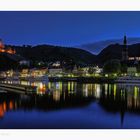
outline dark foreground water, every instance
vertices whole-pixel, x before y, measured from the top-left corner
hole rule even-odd
[[[39,129],[40,128],[83,128],[140,128],[140,85],[135,85],[113,84],[86,84],[71,82],[66,83],[60,82],[50,83],[46,86],[41,83],[36,84],[38,87],[37,95],[30,95],[30,96],[11,93],[0,93],[0,128],[35,128]]]

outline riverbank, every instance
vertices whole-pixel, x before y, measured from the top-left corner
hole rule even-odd
[[[49,81],[52,82],[56,82],[60,81],[65,82],[72,81],[76,82],[89,83],[114,83],[116,79],[117,78],[112,77],[114,78],[110,77],[49,77]]]
[[[115,83],[116,82],[116,78],[114,77],[48,77],[49,81],[52,82],[57,82],[61,81],[62,82],[66,82],[70,81],[82,83]],[[22,81],[26,80],[26,79],[22,77],[22,79],[20,76],[20,80],[24,80]],[[0,79],[0,81],[4,81],[6,79]]]

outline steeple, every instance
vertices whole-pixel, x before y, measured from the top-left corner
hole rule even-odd
[[[128,59],[128,53],[127,42],[127,38],[125,34],[123,42],[122,55],[122,61],[127,61]]]
[[[127,43],[126,34],[124,37],[124,44],[126,47]]]

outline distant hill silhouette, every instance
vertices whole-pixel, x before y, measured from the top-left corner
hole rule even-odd
[[[35,61],[45,61],[49,62],[62,61],[68,61],[72,60],[75,64],[80,65],[92,64],[93,63],[95,59],[95,55],[94,55],[87,51],[81,49],[73,48],[62,47],[49,45],[37,45],[39,46],[30,47],[32,46],[20,47],[15,47],[17,54],[19,54],[24,57],[30,60]]]
[[[113,45],[110,45],[102,50],[96,57],[96,62],[99,64],[103,64],[107,61],[111,59],[117,59],[121,60],[122,55],[122,51],[123,45],[115,44],[111,44]],[[136,43],[138,44],[128,45],[128,55],[131,56],[135,57],[136,56],[140,56],[140,43]]]
[[[88,51],[94,54],[99,54],[103,49],[111,44],[117,44],[115,43],[123,44],[123,38],[121,39],[113,39],[100,41],[92,43],[80,45],[79,46],[75,46],[75,47],[83,49]],[[131,37],[133,38],[127,38],[128,45],[135,44],[140,42],[140,38],[136,37]]]

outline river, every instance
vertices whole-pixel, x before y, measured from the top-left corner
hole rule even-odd
[[[51,82],[46,85],[42,83],[33,83],[31,84],[37,86],[37,94],[31,95],[21,95],[14,93],[0,93],[0,128],[5,129],[22,129],[26,128],[39,129],[62,129],[60,128],[67,129],[104,129],[112,128],[116,129],[125,128],[140,128],[140,85],[136,85],[116,84],[98,84],[88,83],[66,82]],[[28,84],[23,81],[22,84]]]

